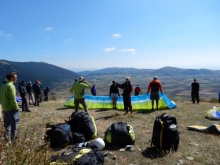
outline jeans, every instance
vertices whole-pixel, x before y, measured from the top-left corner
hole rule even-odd
[[[5,135],[5,139],[8,140],[12,140],[12,141],[16,139],[17,137],[17,133],[18,125],[20,118],[20,114],[19,110],[11,110],[9,111],[4,111],[4,119]]]

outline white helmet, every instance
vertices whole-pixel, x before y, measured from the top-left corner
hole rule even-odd
[[[105,143],[102,138],[98,138],[94,140],[93,144],[95,145],[101,150],[105,147]]]

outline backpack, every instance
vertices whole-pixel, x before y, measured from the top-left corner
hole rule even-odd
[[[116,145],[122,147],[126,146],[127,145],[134,145],[135,141],[135,135],[132,126],[124,122],[117,122],[119,123],[115,123],[108,127],[108,128],[105,133],[105,137],[104,139],[106,144],[109,145]]]
[[[90,146],[82,147],[73,147],[66,150],[68,151],[63,152],[60,157],[63,161],[69,163],[67,164],[76,165],[103,165],[104,163],[104,155],[100,149],[99,149],[94,145]]]
[[[91,140],[96,138],[97,136],[97,131],[96,124],[93,117],[86,112],[73,112],[71,116],[70,117],[69,121],[66,122],[71,126],[71,129],[73,137],[73,142],[75,143],[79,143]]]
[[[50,141],[50,147],[55,148],[63,148],[67,146],[68,145],[73,143],[72,140],[72,134],[71,129],[69,124],[65,123],[59,123],[61,124],[53,125],[51,129],[46,131],[45,139],[46,141]]]
[[[152,138],[151,142],[151,146],[154,145],[155,149],[159,150],[160,151],[171,151],[169,150],[177,151],[180,138],[179,137],[179,133],[177,129],[177,123],[176,118],[169,114],[165,114],[165,112],[163,115],[157,116],[154,122]]]

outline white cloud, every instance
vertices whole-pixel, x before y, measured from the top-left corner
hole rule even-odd
[[[4,34],[1,30],[0,32],[0,36],[3,36]]]
[[[136,52],[136,50],[132,48],[127,48],[129,49],[123,49],[120,51],[125,52],[129,52],[133,54],[137,53]]]
[[[121,36],[121,34],[114,34],[113,33],[112,38],[120,38]]]
[[[11,34],[6,34],[7,37],[11,37]]]
[[[73,40],[71,39],[66,39],[64,42],[64,43],[71,42]]]
[[[49,58],[51,56],[47,54],[43,54],[45,55],[41,55],[45,58]]]
[[[105,53],[109,53],[110,51],[114,51],[116,49],[113,47],[109,48],[105,48],[104,51]]]
[[[50,30],[51,32],[52,28],[53,27],[47,27],[46,30]]]

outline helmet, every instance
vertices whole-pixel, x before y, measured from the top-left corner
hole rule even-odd
[[[95,145],[101,150],[105,147],[105,143],[102,138],[96,138],[98,139],[94,140],[93,144]]]

